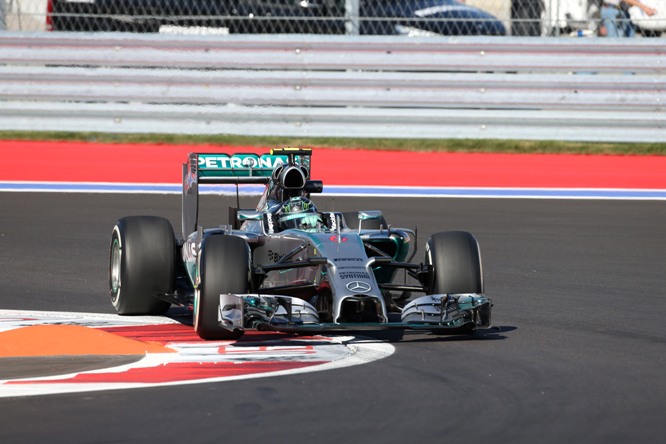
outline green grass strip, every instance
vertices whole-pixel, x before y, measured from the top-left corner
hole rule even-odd
[[[451,152],[486,153],[531,153],[617,155],[666,155],[666,143],[599,143],[552,141],[464,139],[410,139],[328,138],[261,137],[226,135],[135,134],[100,133],[92,132],[46,132],[0,131],[0,140],[39,140],[74,141],[127,144],[132,143],[188,145],[220,145],[266,147],[294,146],[299,147],[327,147],[345,149],[360,148],[364,149]]]

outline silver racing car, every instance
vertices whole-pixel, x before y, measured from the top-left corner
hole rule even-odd
[[[192,309],[194,330],[202,339],[224,340],[238,338],[248,329],[301,333],[398,329],[426,330],[439,334],[467,333],[490,326],[492,303],[484,294],[481,258],[477,241],[471,233],[460,231],[438,232],[429,237],[422,262],[413,262],[417,242],[415,230],[390,227],[380,211],[324,212],[318,210],[309,197],[324,190],[322,182],[310,178],[311,149],[281,148],[264,155],[248,154],[190,154],[183,168],[182,213],[182,239],[176,239],[171,223],[167,219],[151,216],[131,216],[120,219],[113,229],[110,250],[109,284],[112,304],[120,315],[162,315],[174,304]],[[255,210],[230,209],[229,224],[205,229],[198,225],[199,186],[206,184],[265,184],[265,189]]]

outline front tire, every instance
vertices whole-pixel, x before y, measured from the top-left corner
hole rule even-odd
[[[220,299],[220,294],[243,294],[248,293],[249,287],[250,253],[248,245],[242,238],[225,235],[213,235],[204,239],[200,252],[199,265],[200,281],[195,291],[194,322],[194,328],[196,332],[202,339],[215,340],[223,340],[236,339],[242,335],[243,331],[230,331],[222,326],[218,318]]]
[[[169,221],[163,218],[151,216],[131,216],[119,220],[113,228],[110,250],[109,284],[111,301],[118,314],[123,315],[162,315],[169,309],[171,303],[158,299],[158,295],[171,292],[175,278],[175,239],[172,227]]]
[[[429,283],[429,294],[484,293],[481,257],[478,242],[472,234],[464,231],[438,232],[427,241],[425,263],[432,266],[432,278]]]

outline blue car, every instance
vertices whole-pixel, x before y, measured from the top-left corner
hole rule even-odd
[[[506,29],[500,20],[483,10],[452,0],[358,0],[358,18],[353,20],[344,0],[235,0],[231,1],[191,0],[96,0],[88,2],[73,2],[69,0],[49,0],[51,14],[48,19],[52,31],[112,31],[135,32],[203,33],[286,33],[392,35],[506,35]]]
[[[360,14],[361,18],[360,34],[371,34],[389,35],[393,34],[424,35],[506,35],[506,30],[502,22],[492,15],[478,8],[464,4],[456,0],[426,0],[394,1],[366,0],[361,2]]]

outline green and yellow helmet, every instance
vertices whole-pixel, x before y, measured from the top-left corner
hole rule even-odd
[[[281,205],[276,214],[277,220],[278,230],[294,229],[311,230],[318,229],[321,225],[322,220],[313,202],[306,198],[302,197],[292,197]]]

